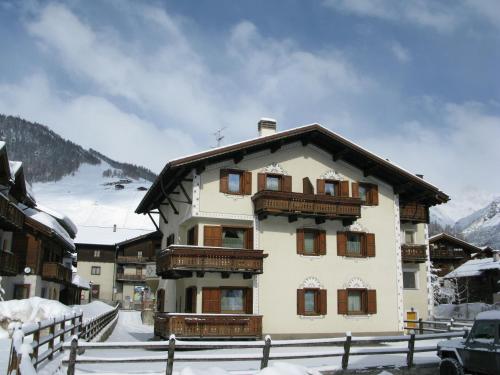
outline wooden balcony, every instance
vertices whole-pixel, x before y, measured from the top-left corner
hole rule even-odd
[[[431,260],[440,259],[463,259],[467,257],[466,253],[462,250],[448,249],[432,249],[431,247],[430,252],[430,256]]]
[[[175,334],[177,338],[188,338],[192,339],[196,338],[203,339],[237,339],[248,338],[259,339],[262,334],[262,316],[258,315],[238,314],[198,314],[156,313],[154,323],[154,331],[155,335],[167,340],[171,334]]]
[[[268,215],[276,215],[294,217],[308,217],[328,219],[344,219],[348,221],[352,221],[361,217],[361,208],[362,202],[359,198],[341,197],[327,195],[307,194],[291,192],[261,191],[252,196],[255,212],[262,220]]]
[[[72,280],[72,270],[66,267],[62,264],[55,262],[44,262],[42,270],[42,278],[48,280],[60,283],[67,284],[71,284]]]
[[[400,221],[407,221],[417,223],[429,223],[429,210],[427,206],[420,204],[411,202],[407,203],[400,204]]]
[[[18,265],[17,256],[14,254],[8,252],[2,251],[0,251],[0,276],[13,276],[17,275],[18,271]]]
[[[14,230],[23,228],[24,220],[24,213],[13,204],[2,194],[0,194],[0,227],[3,227],[5,229],[12,229]]]
[[[146,279],[144,274],[131,274],[117,273],[116,276],[116,280],[121,281],[128,281],[132,282],[136,281],[140,282],[144,282],[145,280]]]
[[[249,275],[256,274],[261,274],[263,271],[263,259],[268,256],[261,250],[235,249],[231,248],[173,245],[160,253],[157,258],[156,270],[158,275],[164,278],[173,279],[192,276],[192,272],[216,272],[241,273]]]
[[[153,257],[147,257],[127,256],[117,256],[117,263],[120,264],[142,264],[150,262],[155,262],[155,258]]]
[[[426,250],[426,245],[406,244],[401,245],[402,255],[402,262],[408,262],[421,263],[427,261]]]

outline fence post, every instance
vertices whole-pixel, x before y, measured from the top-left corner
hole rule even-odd
[[[77,354],[78,346],[78,338],[75,336],[73,336],[71,342],[70,352],[69,357],[68,367],[67,371],[67,375],[74,375],[75,371],[76,358]]]
[[[413,365],[413,361],[415,342],[415,332],[413,329],[410,334],[410,338],[408,342],[407,364],[407,367],[410,369]]]
[[[424,328],[423,319],[421,318],[419,318],[419,333],[422,334],[424,333]]]
[[[34,346],[33,351],[33,358],[35,358],[34,366],[35,370],[37,367],[39,348],[39,344],[41,327],[41,323],[40,321],[36,324],[38,324],[38,328],[33,334],[33,342],[35,342],[38,344]]]
[[[350,349],[351,345],[352,336],[351,332],[346,332],[346,340],[344,344],[344,353],[342,357],[342,368],[343,370],[347,369],[348,365]]]
[[[62,343],[65,341],[66,331],[65,333],[66,323],[66,315],[63,315],[63,319],[60,325],[60,330],[61,328],[62,332],[61,336],[59,336],[59,342]],[[63,351],[63,348],[61,344],[60,352],[61,351]]]
[[[265,341],[263,348],[263,355],[260,368],[261,370],[267,367],[268,365],[270,351],[271,345],[271,338],[268,334],[267,336],[266,334]]]
[[[174,334],[171,334],[169,338],[168,356],[167,361],[166,371],[166,375],[172,375],[173,373],[174,354],[175,352],[175,343],[176,339]]]
[[[449,333],[452,329],[452,324],[451,323],[447,323],[447,330]]]
[[[49,356],[48,357],[49,361],[53,359],[54,340],[55,328],[55,324],[56,318],[53,318],[52,324],[50,325],[49,330],[49,335],[51,335],[50,341],[49,341],[48,345],[49,349],[51,352]]]
[[[75,327],[76,321],[76,313],[73,311],[71,322],[72,325],[71,334],[73,337],[76,333],[76,325]]]
[[[452,317],[450,320],[450,329],[449,330],[451,331],[454,325],[454,320]]]

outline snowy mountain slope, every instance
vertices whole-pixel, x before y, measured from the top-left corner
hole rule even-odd
[[[440,206],[434,206],[436,207],[431,207],[430,212],[430,221],[439,225],[444,228],[448,226],[452,226],[455,224],[455,220],[448,216]]]

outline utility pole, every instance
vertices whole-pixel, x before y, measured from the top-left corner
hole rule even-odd
[[[212,134],[215,136],[216,140],[217,146],[214,147],[219,147],[221,146],[221,142],[224,138],[224,135],[223,137],[222,132],[227,128],[225,127],[221,128],[220,128],[214,133]]]

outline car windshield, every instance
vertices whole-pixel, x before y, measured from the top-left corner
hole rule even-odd
[[[495,339],[495,331],[496,325],[494,322],[482,321],[477,321],[473,328],[470,336],[470,340],[473,341],[487,343],[493,343]]]

